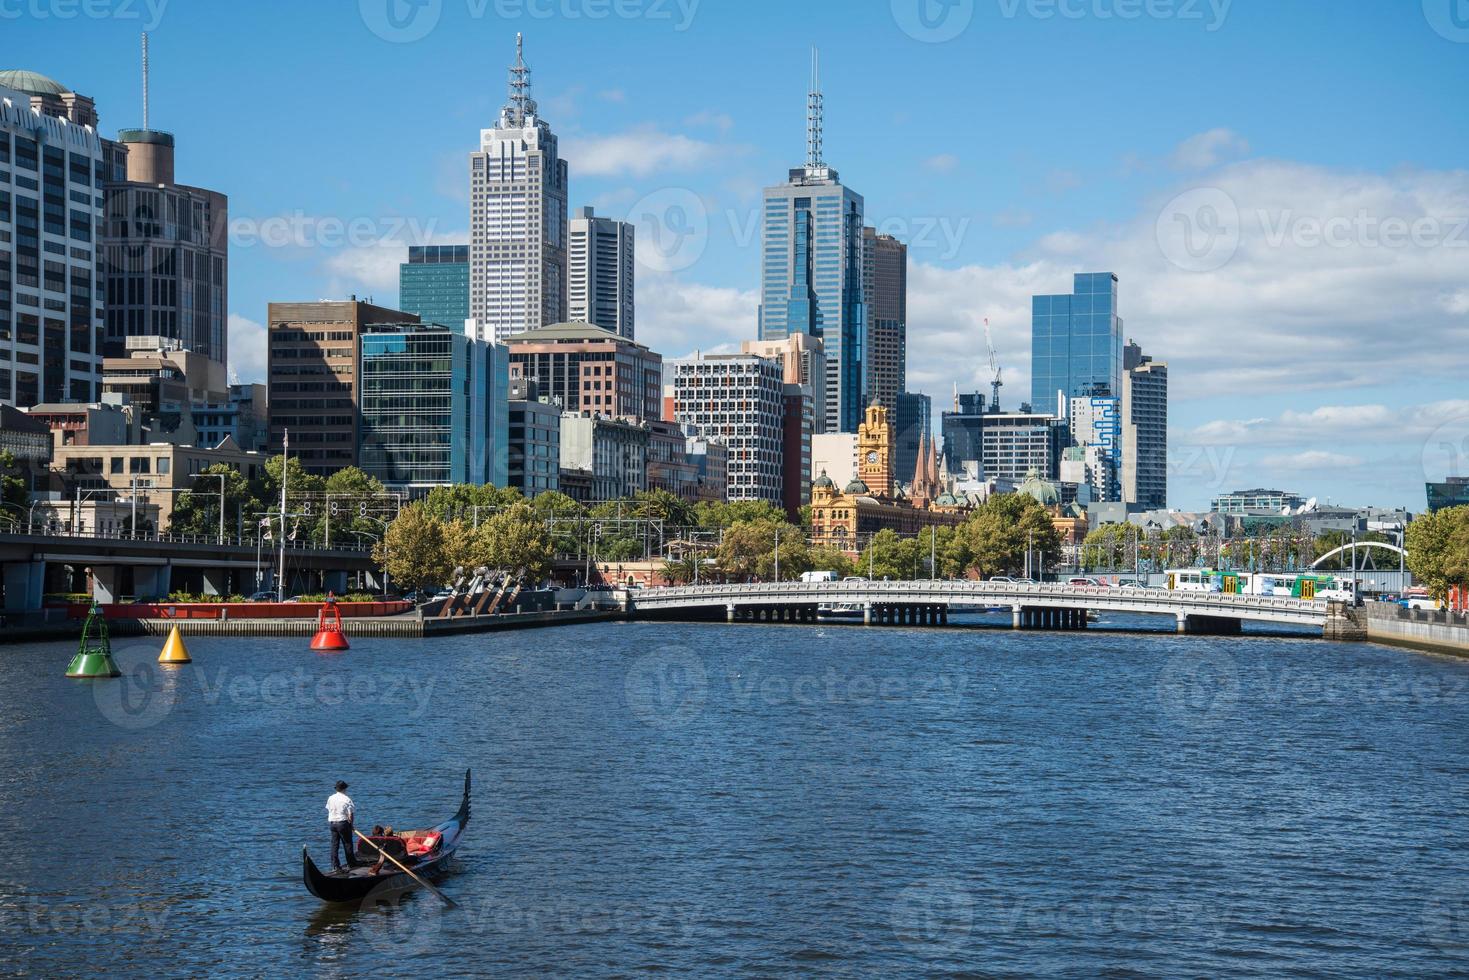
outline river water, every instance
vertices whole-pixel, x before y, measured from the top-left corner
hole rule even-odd
[[[1066,634],[835,626],[610,624],[418,641],[358,639],[346,655],[315,655],[302,639],[192,639],[193,665],[166,673],[151,666],[159,640],[118,641],[115,654],[129,677],[108,683],[65,680],[69,644],[1,647],[6,683],[0,687],[0,829],[10,846],[0,869],[0,974],[201,976],[602,975],[647,972],[858,975],[1339,975],[1416,977],[1469,970],[1469,661],[1285,635],[1208,638],[1095,630]],[[370,909],[325,907],[301,886],[300,847],[328,863],[324,802],[336,778],[349,780],[362,824],[428,825],[452,814],[465,768],[474,770],[473,818],[454,870],[440,884],[462,907],[447,912],[427,893]]]

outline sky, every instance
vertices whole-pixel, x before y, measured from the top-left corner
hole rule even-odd
[[[989,390],[983,319],[991,320],[1008,409],[1029,396],[1030,295],[1069,292],[1074,272],[1115,271],[1126,334],[1170,367],[1170,506],[1197,510],[1228,489],[1275,486],[1336,503],[1424,508],[1424,479],[1469,474],[1469,18],[1465,0],[825,0],[251,0],[0,0],[0,68],[30,68],[96,100],[104,136],[141,123],[139,32],[150,30],[151,125],[177,135],[177,180],[227,193],[231,209],[230,362],[241,380],[262,380],[267,303],[359,295],[391,307],[408,244],[467,241],[467,157],[504,102],[516,32],[523,32],[533,92],[570,165],[571,203],[637,224],[637,339],[668,357],[734,348],[756,333],[760,191],[803,163],[812,47],[819,48],[826,160],[865,200],[868,223],[909,243],[908,388],[932,394],[938,412],[960,391]]]

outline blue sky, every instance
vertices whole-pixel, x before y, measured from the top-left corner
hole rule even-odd
[[[569,161],[573,203],[639,222],[638,337],[669,356],[733,345],[754,332],[758,268],[753,219],[761,188],[802,162],[810,46],[820,47],[827,160],[866,200],[868,220],[910,242],[910,385],[946,402],[954,384],[970,390],[986,385],[981,318],[992,320],[1012,406],[1028,390],[1029,294],[1067,291],[1073,271],[1117,271],[1127,332],[1171,367],[1171,503],[1203,508],[1214,491],[1274,484],[1333,501],[1422,506],[1424,475],[1469,474],[1469,135],[1462,98],[1469,85],[1469,12],[1462,0],[1345,3],[1320,0],[866,0],[818,3],[715,0],[406,0],[231,4],[176,0],[0,0],[0,33],[13,66],[36,70],[96,99],[105,133],[140,123],[138,31],[152,28],[152,124],[178,135],[178,179],[227,192],[232,205],[232,362],[243,378],[259,377],[267,301],[365,295],[396,302],[396,266],[409,242],[462,240],[467,226],[464,161],[502,102],[515,31],[524,31],[535,94]],[[696,231],[665,253],[653,247],[660,224]]]

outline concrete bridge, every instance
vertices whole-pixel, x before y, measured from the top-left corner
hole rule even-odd
[[[729,621],[814,622],[820,609],[835,607],[861,611],[865,624],[944,625],[954,607],[1008,608],[1016,629],[1084,629],[1088,610],[1173,616],[1179,633],[1238,634],[1244,621],[1324,628],[1328,619],[1328,603],[1292,598],[1138,588],[962,581],[922,580],[914,581],[785,582],[752,584],[722,584],[633,590],[628,594],[628,611],[637,618],[723,618]]]
[[[3,572],[4,611],[18,612],[39,610],[46,592],[92,592],[100,602],[118,601],[123,597],[163,597],[174,591],[248,594],[257,590],[257,567],[261,575],[259,588],[274,588],[279,553],[268,542],[258,549],[255,540],[226,539],[222,545],[214,536],[140,534],[136,536],[54,533],[0,533],[0,568]],[[345,593],[352,575],[368,579],[375,585],[380,571],[365,548],[323,548],[290,541],[287,550],[288,592],[326,589]]]

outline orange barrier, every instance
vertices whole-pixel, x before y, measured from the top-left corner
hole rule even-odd
[[[156,603],[110,604],[100,606],[106,619],[203,619],[207,620],[234,619],[297,619],[314,617],[320,604],[315,602],[293,603]],[[367,618],[399,615],[413,610],[413,604],[405,601],[384,602],[342,602],[336,604],[342,618]],[[84,619],[90,606],[74,602],[68,606],[68,618]]]

